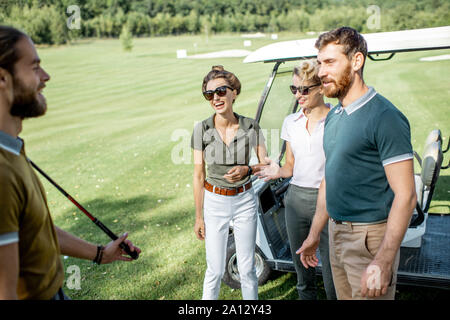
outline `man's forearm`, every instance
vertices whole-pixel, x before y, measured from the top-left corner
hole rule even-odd
[[[7,290],[3,290],[5,289],[0,288],[0,300],[18,300],[18,297],[15,289]]]
[[[0,300],[18,300],[17,291],[17,286],[19,275],[19,249],[18,242],[10,244],[0,246]]]
[[[312,223],[310,230],[310,234],[315,237],[319,237],[321,232],[325,226],[329,218],[326,206],[326,183],[324,178],[319,188],[317,201],[315,214]]]
[[[55,226],[55,229],[57,234],[61,252],[61,254],[66,255],[72,257],[84,259],[88,260],[92,260],[95,258],[97,251],[97,245],[90,243],[75,236]]]
[[[415,194],[408,195],[399,195],[395,196],[389,215],[385,234],[384,238],[376,255],[375,260],[385,263],[391,264],[394,260],[396,254],[399,249],[409,224],[416,202]]]

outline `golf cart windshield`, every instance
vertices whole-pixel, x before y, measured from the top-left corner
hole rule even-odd
[[[297,111],[297,103],[294,96],[288,87],[292,84],[292,76],[293,68],[298,65],[298,61],[294,62],[286,62],[280,65],[278,69],[267,85],[271,85],[270,92],[259,114],[259,123],[264,133],[266,140],[266,144],[269,157],[275,160],[279,158],[283,150],[283,144],[284,140],[281,139],[281,128],[285,117],[290,114]]]

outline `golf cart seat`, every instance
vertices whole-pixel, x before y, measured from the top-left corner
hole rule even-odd
[[[422,168],[421,175],[422,188],[421,201],[421,206],[424,212],[428,212],[432,197],[439,175],[443,159],[442,146],[441,141],[438,140],[428,145],[423,156]]]
[[[442,137],[441,132],[439,129],[435,129],[430,132],[425,141],[424,148],[424,152],[429,144],[434,143],[432,142],[440,141],[442,146]],[[422,168],[422,160],[419,154],[415,151],[413,152],[414,156]]]
[[[425,146],[427,146],[432,143],[438,141],[442,143],[442,135],[440,130],[439,129],[435,129],[430,132],[425,142]]]
[[[415,179],[417,199],[417,205],[412,216],[410,224],[402,243],[402,247],[420,247],[422,237],[425,232],[426,222],[428,215],[428,211],[432,198],[433,193],[438,179],[443,157],[441,145],[441,141],[434,141],[427,146],[423,155],[421,175],[415,175]]]

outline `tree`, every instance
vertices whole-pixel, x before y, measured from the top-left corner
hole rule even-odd
[[[122,47],[124,51],[131,51],[133,47],[132,36],[131,32],[130,32],[128,27],[127,24],[124,24],[120,35],[120,40],[122,44]]]

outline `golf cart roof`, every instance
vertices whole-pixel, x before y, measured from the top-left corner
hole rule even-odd
[[[399,52],[429,50],[450,48],[450,26],[389,32],[384,32],[363,34],[368,44],[368,54],[378,54],[389,53],[393,54]],[[244,63],[259,62],[271,62],[295,60],[306,58],[312,58],[317,56],[317,50],[314,46],[317,37],[315,38],[280,42],[271,44],[258,49],[250,54],[244,59]]]

